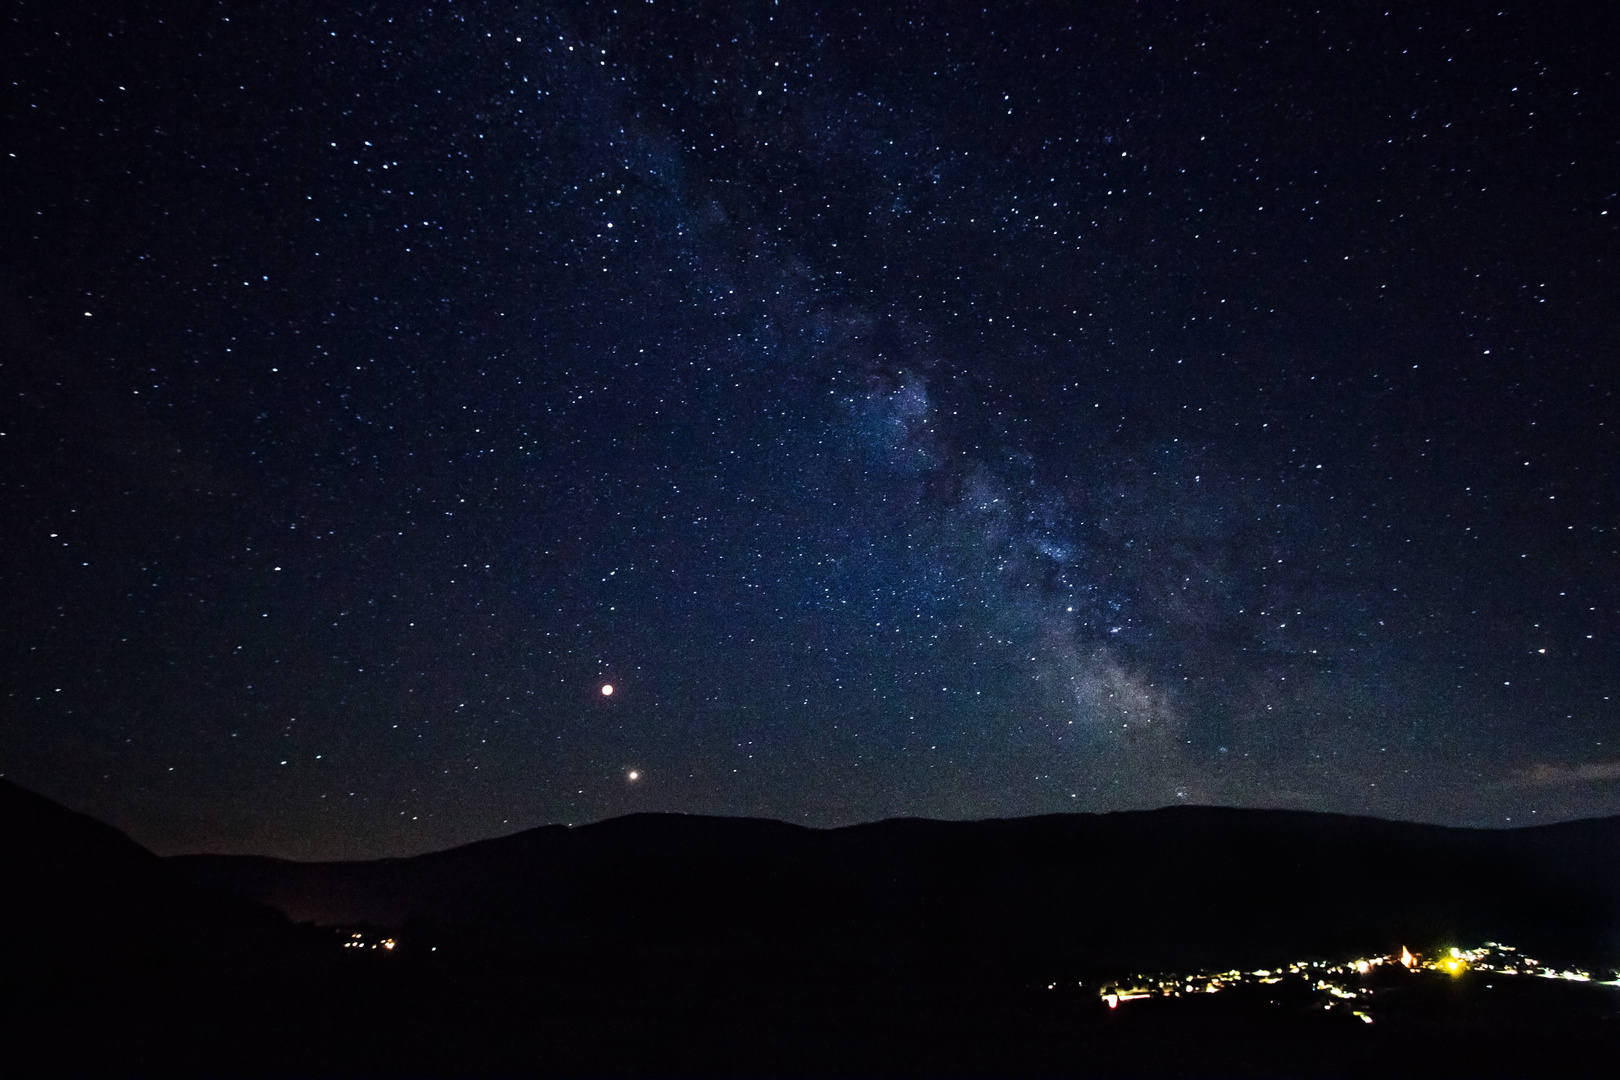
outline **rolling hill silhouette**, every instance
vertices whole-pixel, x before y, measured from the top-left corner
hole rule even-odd
[[[0,1037],[7,1074],[214,1076],[798,1075],[1125,1075],[1240,1074],[1607,1075],[1620,1048],[1620,1002],[1611,989],[1537,979],[1494,989],[1483,979],[1421,981],[1392,992],[1375,1027],[1271,989],[1104,1009],[1095,980],[1126,969],[1181,969],[1494,937],[1598,966],[1614,956],[1620,819],[1510,831],[1458,830],[1313,814],[1198,808],[978,822],[894,821],[823,831],[758,820],[642,815],[576,828],[545,828],[410,859],[310,865],[249,857],[156,858],[113,829],[0,780]],[[386,932],[398,949],[348,949],[355,933],[373,944]]]
[[[187,881],[176,869],[108,825],[72,811],[12,783],[0,780],[0,921],[6,929],[12,963],[46,958],[53,967],[86,960],[99,964],[151,964],[218,959],[237,963],[247,958],[277,956],[303,939],[284,916],[264,905]]]
[[[1144,812],[965,822],[900,820],[817,831],[773,821],[646,814],[574,828],[552,826],[410,859],[304,864],[257,858],[192,856],[170,860],[189,880],[275,907],[295,920],[329,924],[473,926],[550,950],[648,954],[678,950],[772,963],[813,958],[1025,971],[1167,968],[1257,962],[1452,941],[1501,940],[1588,962],[1614,957],[1620,936],[1620,819],[1599,819],[1517,830],[1458,829],[1300,812],[1187,807]]]
[[[4,976],[0,980],[0,1038],[6,1075],[206,1074],[248,1059],[268,1063],[294,1061],[278,1049],[275,1031],[290,1019],[278,1000],[282,986],[299,978],[331,945],[267,906],[188,882],[172,866],[133,842],[120,831],[0,779],[0,939]]]

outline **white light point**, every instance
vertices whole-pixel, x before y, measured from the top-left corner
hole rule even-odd
[[[601,688],[601,692],[602,696],[607,697],[612,695],[614,691],[614,687],[610,684],[604,684]]]
[[[627,774],[627,779],[632,782],[637,781],[640,775],[638,770],[630,770]]]

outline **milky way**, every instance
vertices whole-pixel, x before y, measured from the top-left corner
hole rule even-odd
[[[1487,9],[1226,12],[1146,5],[1097,11],[644,4],[546,7],[448,3],[397,10],[57,14],[27,7],[6,49],[4,268],[4,775],[118,823],[155,848],[327,856],[416,852],[541,824],[652,810],[758,815],[823,826],[896,815],[974,817],[1222,802],[1497,826],[1620,811],[1615,523],[1616,194],[1614,26]]]

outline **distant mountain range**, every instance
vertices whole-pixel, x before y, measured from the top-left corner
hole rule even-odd
[[[315,864],[223,855],[159,859],[111,828],[0,780],[0,1042],[6,1075],[459,1075],[1288,1075],[1404,1072],[1425,1075],[1608,1074],[1620,1049],[1620,999],[1611,988],[1532,979],[1494,989],[1488,977],[1422,982],[1390,995],[1374,1027],[1271,988],[1105,1009],[1097,980],[1125,970],[1174,971],[1497,940],[1596,969],[1615,964],[1620,913],[1620,818],[1515,830],[1463,830],[1302,813],[1200,808],[975,822],[897,820],[826,831],[757,820],[643,814],[576,828],[549,827],[411,859]],[[388,940],[396,949],[342,947]]]
[[[724,950],[740,963],[847,957],[869,962],[1026,970],[1184,968],[1458,942],[1505,941],[1597,966],[1620,959],[1620,817],[1508,830],[1458,829],[1300,812],[1189,807],[1140,812],[964,822],[899,819],[826,831],[765,820],[644,814],[578,827],[549,826],[414,858],[304,864],[252,856],[155,857],[112,828],[0,780],[0,898],[5,926],[34,928],[22,948],[211,953],[223,948],[273,950],[296,938],[291,923],[476,931],[490,941],[581,954]],[[100,927],[91,943],[64,928]]]
[[[1450,942],[1506,941],[1591,963],[1620,954],[1620,817],[1510,830],[1459,829],[1291,811],[1179,807],[1156,811],[963,822],[902,819],[821,831],[767,820],[643,814],[577,827],[552,826],[413,858],[366,862],[298,863],[252,857],[186,856],[168,861],[187,881],[272,906],[297,922],[476,927],[533,945],[568,951],[648,953],[672,948],[714,950],[766,963],[806,957],[880,957],[892,963],[1045,971],[1217,965]]]

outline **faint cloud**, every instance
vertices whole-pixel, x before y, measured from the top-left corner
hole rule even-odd
[[[1540,762],[1509,782],[1509,786],[1550,786],[1620,780],[1620,759],[1572,766],[1564,766]]]

